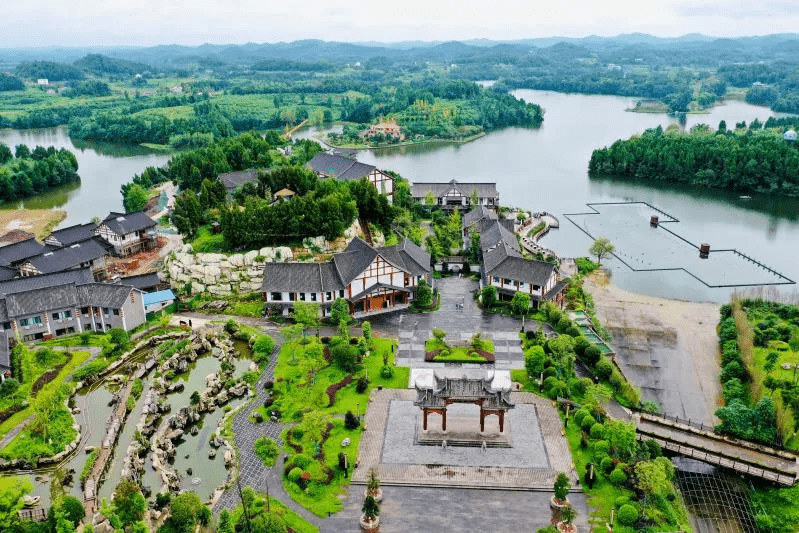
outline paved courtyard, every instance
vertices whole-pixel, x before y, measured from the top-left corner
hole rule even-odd
[[[508,448],[488,448],[484,450],[475,446],[451,446],[447,447],[417,444],[416,437],[420,423],[421,411],[412,401],[390,400],[381,458],[381,462],[387,464],[401,464],[412,463],[430,465],[529,468],[549,468],[548,457],[539,425],[535,406],[530,404],[520,404],[508,411],[506,430],[512,447]],[[475,433],[479,428],[479,407],[475,405],[453,404],[448,407],[447,414],[450,423],[456,417],[471,418]],[[431,416],[429,423],[438,428],[440,417]],[[489,421],[496,422],[497,417],[489,417]]]
[[[439,290],[441,298],[440,309],[433,313],[397,313],[369,318],[372,325],[386,335],[399,338],[397,364],[403,366],[424,367],[425,341],[431,337],[433,328],[438,328],[447,332],[447,340],[456,342],[467,341],[474,333],[479,332],[492,339],[495,346],[496,368],[506,369],[515,368],[523,368],[524,359],[518,335],[522,325],[521,321],[503,315],[486,313],[477,306],[473,296],[479,287],[478,283],[466,278],[450,277],[436,280],[435,285]],[[538,324],[529,324],[531,328]]]
[[[416,395],[415,390],[394,390],[372,391],[365,422],[367,429],[363,435],[359,451],[359,466],[353,471],[353,484],[365,484],[370,467],[375,467],[384,485],[406,485],[475,488],[551,490],[557,472],[566,472],[576,483],[576,474],[571,468],[571,455],[565,438],[561,436],[561,422],[556,410],[549,401],[529,393],[512,393],[511,398],[517,407],[509,413],[513,427],[526,424],[537,427],[528,432],[520,427],[521,447],[490,449],[448,447],[445,453],[439,448],[411,443],[412,436],[403,425],[403,418],[413,428],[416,424],[410,410],[402,407],[393,414],[389,411],[395,405],[411,404]],[[514,412],[522,406],[522,410],[514,422]]]

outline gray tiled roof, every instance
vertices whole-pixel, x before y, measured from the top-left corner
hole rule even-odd
[[[131,286],[142,290],[158,286],[161,282],[160,275],[156,272],[149,273],[122,277],[118,280],[118,284]]]
[[[462,224],[463,228],[469,228],[480,221],[487,220],[498,220],[498,215],[494,210],[484,206],[480,206],[465,214],[463,217]]]
[[[337,179],[346,181],[353,180],[358,180],[369,175],[375,170],[375,166],[366,164],[364,163],[356,162],[341,174],[337,176]]]
[[[157,224],[143,212],[140,211],[132,213],[124,213],[112,212],[103,220],[102,224],[106,225],[110,230],[119,235],[126,235],[141,230],[153,227]]]
[[[264,267],[264,280],[262,286],[263,292],[324,292],[341,290],[366,269],[378,255],[395,266],[415,276],[431,272],[429,254],[410,241],[405,240],[398,245],[376,249],[360,239],[356,238],[351,241],[343,252],[337,253],[328,263],[266,263]]]
[[[507,256],[492,269],[490,271],[486,266],[486,275],[498,277],[526,283],[543,287],[549,280],[555,270],[555,266],[549,263],[541,261],[524,259],[524,258],[512,256]]]
[[[84,306],[106,307],[113,308],[121,308],[130,294],[131,290],[138,290],[129,286],[103,283],[88,283],[88,284],[76,286],[79,305]]]
[[[244,171],[240,171],[221,174],[218,176],[219,180],[223,183],[227,190],[231,191],[246,183],[250,182],[257,181],[257,171],[253,170],[246,170]]]
[[[55,309],[70,308],[74,308],[78,303],[77,293],[74,285],[70,284],[61,286],[36,289],[5,296],[5,306],[8,317],[15,317],[45,312]]]
[[[483,251],[483,267],[486,272],[491,272],[508,257],[522,258],[522,253],[508,245],[503,241],[502,241],[493,247]]]
[[[101,258],[108,254],[107,248],[100,243],[94,238],[93,238],[38,255],[25,260],[23,264],[31,263],[40,273],[45,274],[69,269],[77,267],[84,263]]]
[[[481,249],[484,253],[489,249],[503,243],[517,252],[521,251],[515,234],[499,221],[496,220],[489,223],[481,223],[480,228],[480,243]]]
[[[345,173],[355,165],[363,165],[352,158],[323,152],[319,152],[306,164],[316,173],[337,178]],[[376,167],[368,165],[364,165],[373,169]],[[359,177],[367,175],[370,171]]]
[[[15,243],[0,247],[0,265],[6,266],[45,252],[49,249],[31,237],[31,239],[20,241]]]
[[[479,198],[494,198],[499,196],[496,187],[496,183],[488,182],[459,182],[453,179],[446,183],[438,182],[414,182],[412,185],[412,196],[415,198],[424,198],[428,193],[432,193],[434,197],[439,198],[443,196],[449,191],[453,189],[465,197],[471,197],[472,191],[476,190]]]
[[[67,284],[73,284],[77,285],[94,282],[94,277],[89,267],[81,269],[76,269],[42,275],[21,277],[5,281],[0,281],[0,296],[12,294],[41,288],[54,287]]]
[[[264,268],[264,280],[262,286],[263,292],[326,292],[345,288],[341,284],[330,263],[265,263]]]
[[[51,240],[55,244],[61,246],[68,246],[72,244],[92,238],[94,235],[94,230],[97,224],[91,223],[74,225],[66,228],[59,229],[54,231],[47,237],[46,241]]]
[[[410,240],[405,239],[398,245],[379,248],[378,253],[388,261],[415,276],[427,274],[431,272],[430,261],[430,255]]]

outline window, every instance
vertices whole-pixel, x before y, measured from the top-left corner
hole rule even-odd
[[[270,300],[273,301],[282,301],[282,293],[278,292],[271,292],[270,295]]]
[[[32,323],[35,325],[41,325],[42,323],[42,317],[40,316],[34,316],[32,319]]]
[[[410,285],[410,278],[408,274],[405,274],[404,277],[404,286],[407,287]]]
[[[540,286],[538,285],[533,285],[533,290],[538,291],[536,290],[540,290]]]
[[[3,323],[3,329],[11,329],[11,322],[9,321]]]
[[[310,301],[314,302],[317,301],[317,294],[315,293],[311,293],[310,298],[311,296]]]
[[[329,301],[332,299],[332,292],[326,292],[326,300]]]
[[[306,294],[304,293],[299,293],[299,300],[301,301],[305,301],[306,299]]]
[[[110,309],[106,307],[103,308],[103,313],[105,316],[109,316]]]
[[[113,309],[113,315],[118,316],[120,315],[120,310],[118,309]]]
[[[67,310],[62,313],[63,318],[67,319],[72,318],[72,316],[71,311]]]
[[[508,284],[506,285],[510,285],[512,282],[513,281],[505,278],[503,278],[502,281],[503,285]]]
[[[493,278],[493,282],[495,283],[499,283],[499,278],[498,276],[494,276]]]
[[[58,312],[54,312],[53,314],[52,312],[52,318],[55,320],[59,320],[60,318],[60,314]]]
[[[296,300],[296,293],[292,293],[294,292],[290,293],[289,294],[289,300],[293,302],[294,301]]]
[[[343,289],[339,291],[339,297],[344,298],[344,291]]]
[[[82,307],[81,310],[81,314],[86,315],[90,314],[89,313],[89,307]]]

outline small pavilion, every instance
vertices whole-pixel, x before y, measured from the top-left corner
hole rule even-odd
[[[442,418],[442,431],[446,431],[447,421],[447,406],[456,403],[471,403],[480,406],[480,433],[485,432],[485,417],[491,415],[497,415],[499,419],[499,427],[500,433],[504,432],[504,424],[506,411],[515,407],[514,403],[510,401],[510,387],[501,385],[495,386],[494,381],[495,375],[492,371],[487,376],[479,377],[470,377],[463,375],[459,377],[441,376],[434,373],[432,383],[428,380],[418,380],[414,383],[417,393],[417,398],[413,403],[423,410],[423,430],[427,431],[428,423],[428,414],[433,413],[440,414]]]

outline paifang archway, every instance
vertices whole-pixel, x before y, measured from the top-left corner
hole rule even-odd
[[[417,398],[413,403],[423,410],[423,430],[427,431],[428,423],[428,415],[432,413],[442,415],[442,431],[446,431],[446,422],[447,406],[456,403],[471,403],[480,406],[480,432],[485,432],[485,417],[492,415],[498,415],[500,433],[504,432],[504,424],[506,411],[515,407],[514,403],[510,401],[510,390],[503,388],[494,388],[493,383],[494,377],[493,372],[490,376],[481,378],[470,378],[465,375],[457,378],[447,377],[440,377],[434,374],[434,383],[430,385],[422,385],[415,383]]]

